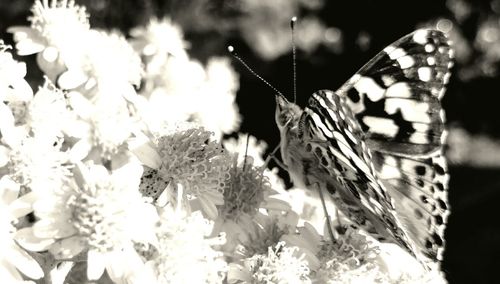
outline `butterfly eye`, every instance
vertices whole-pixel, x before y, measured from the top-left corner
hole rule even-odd
[[[290,111],[291,110],[283,105],[279,105],[278,103],[276,110],[276,114],[275,115],[277,126],[281,128],[282,127],[286,126],[293,118],[293,113]]]
[[[294,114],[292,112],[289,112],[285,113],[283,120],[285,124],[286,125],[290,123],[293,119],[294,118]]]

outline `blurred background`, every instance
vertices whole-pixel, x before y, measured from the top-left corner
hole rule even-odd
[[[443,103],[447,114],[449,134],[446,150],[451,178],[449,194],[452,212],[446,233],[447,247],[444,258],[443,268],[450,283],[498,283],[497,269],[500,265],[500,108],[498,97],[500,93],[500,0],[484,1],[451,0],[445,1],[377,1],[363,0],[339,1],[313,0],[181,0],[173,1],[151,0],[76,0],[77,4],[86,6],[92,27],[119,30],[126,34],[134,27],[145,25],[151,17],[168,17],[182,27],[189,46],[189,55],[203,62],[213,55],[227,56],[227,45],[233,45],[240,56],[261,76],[290,98],[293,96],[293,78],[290,23],[291,16],[299,17],[296,28],[297,64],[297,103],[302,107],[314,91],[321,89],[337,89],[365,63],[378,52],[397,39],[419,27],[433,27],[447,33],[454,43],[456,61]],[[233,66],[240,75],[240,88],[236,98],[242,119],[239,132],[248,133],[267,142],[271,151],[279,142],[279,134],[274,122],[274,92],[234,60]],[[0,37],[13,46],[11,34],[6,33],[7,26],[26,25],[32,0],[0,1]],[[30,66],[27,78],[32,86],[40,85],[41,73],[35,70],[35,56],[21,58]],[[286,179],[286,173],[280,173]]]

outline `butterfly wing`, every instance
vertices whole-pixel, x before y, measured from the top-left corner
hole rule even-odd
[[[445,246],[444,233],[448,217],[450,213],[447,190],[449,177],[447,173],[446,161],[441,150],[437,150],[426,157],[418,157],[403,156],[393,153],[383,153],[372,151],[374,164],[377,172],[377,176],[385,186],[394,202],[398,218],[404,226],[408,234],[417,245],[421,254],[432,261],[441,261]]]
[[[453,65],[453,51],[450,47],[450,42],[443,33],[433,30],[419,30],[404,37],[387,47],[364,66],[336,92],[345,99],[364,131],[366,141],[372,153],[377,176],[384,184],[395,204],[398,218],[403,224],[409,236],[418,246],[421,254],[433,261],[441,260],[444,249],[444,232],[449,212],[449,207],[447,195],[448,178],[446,162],[442,153],[442,147],[446,134],[444,127],[444,113],[440,102],[450,75],[449,70]]]
[[[450,42],[442,32],[434,30],[417,30],[388,46],[365,65],[335,93],[345,97],[347,103],[354,112],[366,135],[367,143],[376,149],[413,155],[430,153],[441,147],[444,139],[444,113],[440,102],[450,75],[449,69],[453,66],[453,51],[450,47]]]
[[[312,154],[312,158],[302,158],[300,163],[306,166],[303,174],[309,178],[306,184],[318,184],[328,190],[336,205],[347,217],[377,238],[396,242],[414,255],[415,246],[406,234],[402,225],[397,218],[394,204],[392,199],[377,177],[370,152],[363,139],[363,132],[353,113],[342,98],[327,89],[315,93],[311,98],[301,117],[299,124],[301,142],[305,143],[306,150]],[[296,153],[301,152],[297,149],[290,152]]]

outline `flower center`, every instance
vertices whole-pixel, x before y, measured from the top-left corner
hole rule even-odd
[[[212,133],[201,128],[191,128],[177,133],[159,138],[157,144],[158,151],[163,162],[158,169],[158,173],[164,181],[173,181],[183,185],[188,195],[196,197],[202,195],[206,192],[216,192],[223,193],[229,174],[229,169],[230,157],[222,148],[220,144],[211,140]]]
[[[51,187],[56,188],[62,186],[63,182],[71,175],[70,170],[71,165],[65,164],[67,161],[66,153],[60,151],[61,146],[58,140],[54,142],[47,140],[30,137],[23,140],[20,145],[10,152],[10,160],[9,169],[11,177],[20,184],[31,189],[43,187]]]
[[[271,190],[270,187],[268,178],[263,175],[262,169],[248,165],[244,169],[234,164],[231,173],[230,181],[224,190],[224,198],[225,202],[222,209],[223,216],[228,219],[237,220],[240,215],[244,213],[253,216],[257,211],[261,203],[264,199],[264,194],[266,190]]]
[[[113,155],[117,154],[130,134],[129,126],[126,124],[130,122],[128,115],[121,112],[98,115],[91,119],[92,129],[92,144],[96,147],[100,148],[102,157],[110,160]]]
[[[284,247],[284,243],[278,243],[273,250],[270,246],[267,255],[256,255],[248,259],[254,282],[252,283],[310,283],[309,276],[310,271],[306,261],[301,257],[296,257],[294,254],[297,248],[295,247]]]
[[[123,216],[124,208],[120,201],[119,195],[119,191],[114,191],[111,184],[99,184],[94,188],[85,187],[81,194],[73,196],[69,199],[68,204],[71,209],[72,215],[72,223],[81,236],[85,236],[90,247],[102,252],[108,252],[121,244],[122,236],[126,236],[123,224],[126,220]]]
[[[157,234],[159,240],[158,253],[153,260],[154,264],[160,283],[221,283],[224,276],[223,272],[226,268],[226,263],[221,259],[222,253],[213,249],[212,246],[218,246],[225,243],[225,237],[221,236],[213,238],[206,238],[205,236],[210,234],[213,224],[207,220],[198,212],[194,212],[192,215],[185,217],[171,215],[167,222],[160,223]]]
[[[45,1],[42,2],[37,0],[32,9],[33,15],[29,19],[32,28],[38,31],[52,44],[59,47],[66,40],[65,36],[70,35],[83,29],[89,29],[90,26],[85,8],[75,5],[74,1],[63,0],[61,1],[51,1],[50,5]]]

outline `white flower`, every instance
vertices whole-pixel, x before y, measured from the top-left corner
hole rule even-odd
[[[140,99],[136,100],[141,117],[145,119],[146,124],[153,131],[158,131],[166,122],[175,123],[185,121],[195,121],[207,129],[215,133],[215,138],[220,139],[224,133],[230,133],[238,129],[240,122],[240,118],[235,100],[236,92],[239,86],[238,78],[227,59],[217,58],[210,59],[205,69],[199,62],[184,57],[170,56],[165,60],[157,74],[146,72],[144,90],[140,93],[147,99]]]
[[[225,276],[227,269],[227,264],[222,258],[223,254],[212,247],[225,243],[224,235],[213,238],[206,238],[211,234],[213,225],[210,221],[202,217],[201,213],[197,211],[187,215],[181,211],[177,211],[171,210],[168,206],[161,216],[161,221],[156,231],[158,239],[158,243],[156,247],[152,249],[152,254],[146,264],[149,270],[150,278],[146,283],[221,283]]]
[[[162,65],[161,73],[159,77],[155,78],[154,85],[155,88],[162,88],[168,96],[182,96],[190,99],[189,104],[193,108],[190,113],[194,112],[197,105],[196,98],[205,81],[206,75],[204,67],[197,61],[182,57],[169,57],[169,58],[164,65]]]
[[[133,247],[133,241],[145,243],[155,243],[154,226],[158,219],[157,213],[154,207],[143,200],[138,190],[142,166],[132,161],[110,173],[104,166],[79,164],[74,181],[41,196],[34,203],[35,214],[41,219],[31,228],[26,228],[22,238],[18,241],[26,248],[36,250],[42,249],[35,244],[42,241],[54,243],[48,247],[50,252],[58,259],[67,259],[75,256],[82,252],[86,252],[88,265],[87,276],[89,280],[95,280],[100,278],[105,269],[114,281],[125,278],[131,277],[140,270],[143,263]]]
[[[272,197],[277,192],[272,189],[268,178],[264,173],[264,169],[253,166],[252,159],[249,155],[246,160],[240,164],[236,163],[238,158],[234,157],[232,166],[230,170],[230,177],[224,189],[224,202],[219,208],[219,216],[216,221],[216,227],[215,232],[227,232],[228,243],[224,246],[224,251],[232,254],[236,246],[240,244],[248,251],[255,252],[264,253],[268,246],[277,242],[283,233],[284,227],[294,227],[298,218],[292,218],[297,215],[290,211],[290,205],[285,201]],[[288,220],[288,222],[280,222],[284,219]],[[269,212],[265,214],[261,212]]]
[[[379,260],[380,249],[374,240],[359,233],[354,229],[348,227],[345,233],[333,242],[331,240],[323,241],[320,250],[317,255],[321,262],[321,266],[316,271],[316,276],[319,280],[329,284],[340,283],[387,283],[389,279],[387,275],[380,265]]]
[[[74,125],[74,119],[67,106],[66,100],[62,91],[57,88],[47,78],[43,86],[41,86],[31,101],[27,104],[26,123],[31,129],[35,135],[44,135],[50,137],[62,137],[64,132],[65,133],[71,132],[71,129]]]
[[[80,7],[71,0],[53,0],[49,2],[48,0],[36,0],[32,8],[32,16],[27,19],[31,22],[31,27],[9,27],[8,32],[13,33],[16,43],[16,48],[20,55],[28,55],[41,52],[37,58],[39,65],[52,81],[64,70],[64,64],[69,66],[81,63],[86,34],[90,27],[87,14],[84,7]]]
[[[389,243],[379,243],[380,253],[380,263],[381,269],[386,273],[387,277],[392,283],[415,284],[419,283],[432,284],[443,284],[447,283],[442,272],[436,269],[430,271],[426,271],[418,260],[410,255],[407,251],[395,244]]]
[[[195,101],[196,106],[194,116],[204,127],[211,131],[215,132],[216,137],[220,137],[224,134],[230,133],[238,129],[240,122],[239,112],[235,102],[236,92],[239,87],[239,80],[237,75],[231,66],[228,58],[211,58],[206,67],[206,78],[204,83],[201,88]]]
[[[25,63],[14,60],[11,53],[6,51],[11,47],[5,45],[1,39],[0,41],[0,100],[3,101],[20,100],[24,101],[28,100],[33,96],[33,92],[31,88],[24,78],[27,72]]]
[[[277,283],[281,284],[290,283],[312,283],[309,277],[310,271],[306,261],[303,256],[297,256],[297,247],[285,247],[284,243],[280,242],[274,247],[269,247],[267,254],[257,254],[245,260],[243,265],[234,263],[230,264],[230,270],[228,274],[228,282],[231,283]]]
[[[318,18],[309,16],[309,17],[300,18],[300,22],[297,26],[297,34],[296,41],[297,47],[308,53],[312,52],[324,41],[325,37],[325,33],[326,29],[324,25]]]
[[[298,13],[299,3],[296,1],[283,0],[269,1],[243,0],[241,4],[244,13],[251,16],[244,17],[240,23],[243,37],[246,40],[256,53],[266,60],[272,60],[283,54],[291,49],[289,29],[290,31],[290,20],[294,15]]]
[[[225,220],[232,220],[237,221],[241,215],[247,215],[252,216],[256,214],[260,208],[266,208],[286,211],[290,209],[287,203],[281,200],[270,197],[272,195],[277,193],[270,185],[268,177],[264,173],[264,169],[253,165],[253,161],[252,157],[248,156],[242,164],[238,164],[235,156],[233,160],[232,166],[229,172],[230,175],[223,192],[224,196],[224,203],[220,210],[221,214]]]
[[[242,163],[245,158],[245,153],[253,158],[253,164],[258,167],[263,166],[265,163],[263,156],[268,145],[265,141],[259,140],[254,136],[247,134],[239,133],[237,139],[233,138],[226,139],[223,143],[224,147],[230,152],[238,154],[238,163]]]
[[[154,18],[149,21],[146,27],[137,27],[131,30],[130,34],[133,36],[132,44],[138,52],[146,57],[146,73],[148,76],[155,75],[159,75],[161,68],[171,56],[183,58],[187,58],[187,54],[185,50],[187,44],[184,40],[182,31],[180,27],[167,18],[160,19]]]
[[[5,145],[0,144],[0,169],[3,167],[10,178],[22,186],[24,190],[44,191],[59,187],[71,176],[68,153],[61,151],[62,140],[52,137],[41,135],[32,137],[28,136],[20,135]]]
[[[426,272],[418,261],[397,245],[379,243],[352,225],[343,225],[341,230],[335,231],[335,240],[321,236],[312,225],[306,222],[303,227],[298,227],[298,234],[291,233],[283,236],[282,240],[286,242],[288,246],[297,246],[299,252],[303,253],[314,276],[313,281],[320,283],[404,283],[408,284],[425,283],[445,283],[442,273],[435,271]]]
[[[10,97],[6,103],[7,108],[0,108],[4,120],[0,129],[3,130],[3,135],[8,143],[16,139],[15,135],[20,135],[24,130],[25,134],[30,133],[38,137],[43,136],[49,139],[55,139],[55,137],[62,137],[64,133],[70,132],[75,123],[69,110],[63,93],[58,89],[46,78],[46,82],[40,87],[35,96],[31,93],[28,95]],[[14,130],[17,126],[18,131]]]
[[[238,163],[242,165],[245,158],[252,157],[253,165],[260,168],[267,167],[266,162],[263,157],[267,147],[267,143],[262,140],[257,140],[257,138],[248,134],[239,133],[237,139],[232,138],[226,139],[223,143],[224,147],[230,152],[238,155]],[[278,169],[276,167],[272,169],[264,168],[264,174],[268,179],[271,188],[281,194],[286,194],[284,182],[278,175]],[[246,152],[247,157],[244,156]],[[248,141],[248,147],[246,146]],[[270,160],[270,157],[266,158]]]
[[[319,232],[323,232],[325,228],[325,217],[320,198],[318,192],[301,188],[293,188],[283,193],[282,191],[278,197],[289,202],[293,210],[298,213],[300,217],[299,224],[301,227],[306,222],[310,224]],[[325,201],[327,207],[330,215],[335,213],[335,204],[328,197]]]
[[[247,215],[242,215],[237,221],[227,220],[219,227],[217,223],[214,232],[222,231],[226,233],[227,237],[227,242],[222,249],[230,259],[237,259],[248,258],[256,254],[265,254],[270,246],[278,244],[283,236],[294,233],[296,229],[298,218],[297,214],[291,211],[268,211],[262,210],[253,216]]]
[[[173,23],[171,19],[167,18],[159,19],[153,17],[145,28],[136,28],[131,31],[131,35],[136,38],[144,40],[144,45],[141,53],[148,56],[155,55],[159,55],[163,53],[168,53],[177,57],[186,54],[185,50],[188,45],[183,38],[183,33],[179,25]]]
[[[85,88],[90,89],[97,84],[97,93],[103,96],[121,95],[126,97],[135,94],[132,85],[139,86],[142,73],[142,68],[140,58],[123,36],[117,32],[109,33],[94,30],[90,30],[86,35],[86,43],[84,53],[84,58],[80,64],[68,65],[68,70],[61,74],[58,82],[64,89],[73,89],[86,83]]]
[[[0,130],[3,140],[9,140],[18,139],[14,137],[9,137],[12,135],[17,136],[15,128],[13,129],[16,124],[15,110],[7,104],[15,105],[19,105],[23,106],[22,110],[24,111],[24,104],[33,98],[33,92],[31,88],[24,78],[26,74],[26,67],[25,63],[19,62],[13,59],[12,54],[6,51],[10,48],[2,43],[4,42],[0,40]]]
[[[29,194],[19,197],[20,186],[14,182],[7,176],[3,176],[0,180],[0,273],[0,277],[3,283],[24,283],[23,278],[17,270],[21,271],[25,275],[33,279],[40,279],[44,274],[38,263],[25,251],[15,242],[15,236],[17,232],[17,226],[19,219],[32,211],[31,204],[31,200],[34,194]]]
[[[172,125],[182,124],[188,121],[194,111],[194,107],[193,100],[195,100],[194,96],[187,94],[171,94],[167,93],[165,88],[156,88],[149,94],[147,99],[145,96],[139,96],[135,102],[135,106],[138,111],[138,115],[144,125],[143,127],[144,131],[152,132],[157,137],[168,134],[164,131]]]
[[[182,199],[191,200],[198,203],[202,210],[211,219],[216,219],[218,212],[216,206],[222,204],[224,191],[229,175],[231,156],[224,151],[219,143],[211,140],[213,134],[199,127],[178,131],[151,141],[142,141],[138,139],[129,143],[132,150],[145,165],[151,169],[146,171],[141,184],[141,191],[147,196],[157,198],[165,189],[166,185],[172,182],[172,189],[177,190],[182,186]],[[174,192],[168,192],[165,194],[177,196]]]
[[[114,97],[100,97],[96,100],[91,101],[78,92],[74,91],[68,94],[70,105],[73,109],[78,119],[71,132],[72,136],[80,139],[72,148],[71,153],[73,161],[78,161],[83,159],[92,153],[100,157],[111,160],[113,156],[117,155],[125,150],[125,142],[131,135],[134,129],[133,119],[130,115],[126,101],[120,98]]]

